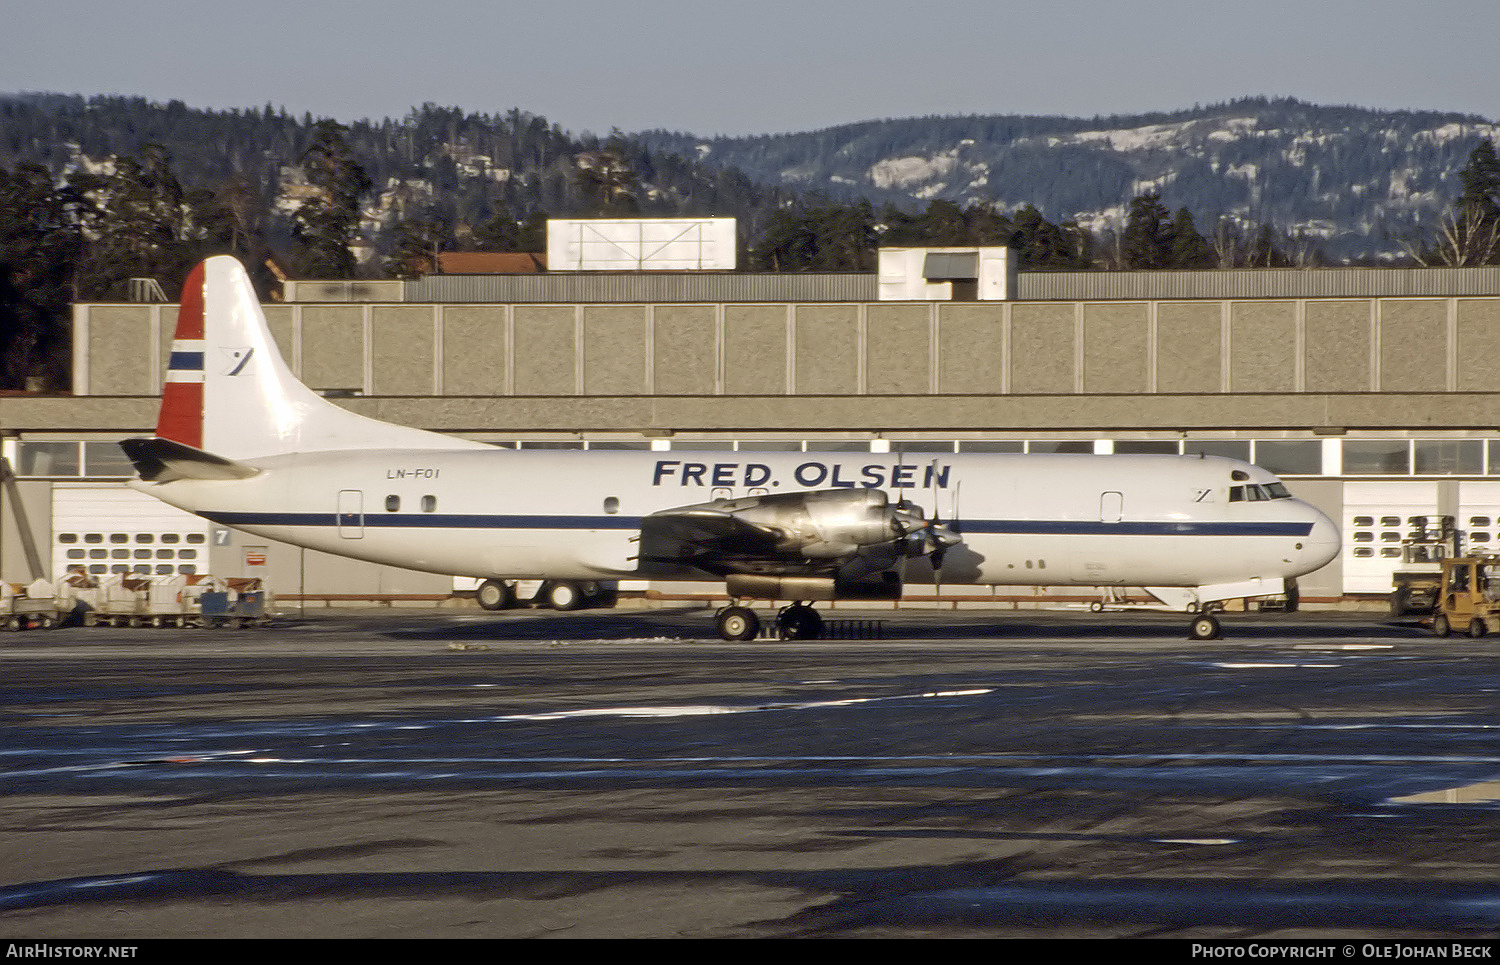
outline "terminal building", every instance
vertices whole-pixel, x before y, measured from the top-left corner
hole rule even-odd
[[[1345,545],[1338,560],[1299,581],[1304,602],[1386,594],[1415,518],[1453,517],[1473,550],[1500,549],[1500,268],[1018,273],[1006,249],[891,250],[873,275],[751,274],[725,270],[721,229],[676,239],[699,247],[663,271],[638,247],[627,271],[578,263],[537,275],[431,275],[411,282],[292,282],[266,313],[284,356],[305,383],[360,414],[509,447],[751,451],[1206,453],[1256,461],[1340,524]],[[185,514],[124,487],[132,470],[115,442],[153,431],[176,316],[175,304],[77,304],[73,320],[73,395],[0,395],[0,452],[7,470],[0,491],[0,577],[15,583],[57,576],[74,563],[94,571],[262,576],[281,600],[439,600],[472,582],[346,560],[246,536]],[[1033,589],[956,587],[939,591],[956,599],[1032,600]],[[706,586],[626,584],[621,590],[704,593]],[[524,505],[525,492],[495,495]]]

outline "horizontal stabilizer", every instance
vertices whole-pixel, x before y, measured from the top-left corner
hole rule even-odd
[[[168,482],[179,479],[226,480],[244,479],[256,475],[261,470],[247,464],[230,460],[165,438],[135,438],[121,441],[120,445],[142,479],[149,482]]]

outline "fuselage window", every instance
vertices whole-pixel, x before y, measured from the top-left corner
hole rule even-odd
[[[1236,502],[1245,501],[1245,486],[1235,486],[1229,488],[1229,502]]]
[[[435,495],[423,495],[421,502],[421,510],[428,513],[435,511],[437,503]]]
[[[400,497],[397,495],[388,495],[385,500],[385,508],[387,512],[397,512],[400,508]]]
[[[617,514],[619,510],[620,501],[618,497],[614,496],[609,496],[604,499],[603,505],[603,509],[606,514]]]
[[[1265,488],[1272,499],[1291,498],[1291,494],[1284,484],[1277,482],[1266,484]]]

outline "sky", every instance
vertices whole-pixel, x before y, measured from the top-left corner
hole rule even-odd
[[[1500,35],[1500,4],[1493,0],[1034,0],[864,0],[860,2],[577,0],[551,5],[535,0],[260,0],[230,6],[183,0],[74,0],[70,4],[8,3],[0,33],[0,92],[116,93],[207,108],[274,106],[340,120],[399,118],[424,101],[492,114],[519,107],[574,133],[667,129],[705,135],[804,131],[867,119],[959,114],[1105,115],[1174,110],[1257,95],[1294,97],[1316,103],[1464,112],[1500,121],[1493,44]]]

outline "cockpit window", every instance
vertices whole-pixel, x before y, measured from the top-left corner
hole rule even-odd
[[[1290,493],[1282,483],[1277,482],[1261,485],[1234,486],[1229,489],[1229,502],[1252,501],[1264,501],[1291,497]]]

